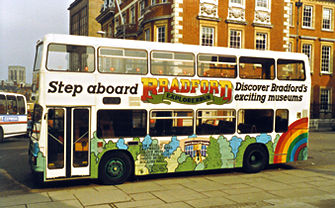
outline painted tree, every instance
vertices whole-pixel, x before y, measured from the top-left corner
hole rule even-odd
[[[182,153],[182,151],[180,147],[178,147],[171,155],[170,157],[166,157],[165,160],[167,162],[167,166],[168,172],[175,172],[176,168],[177,168],[179,163],[178,164],[178,159]]]
[[[220,136],[218,140],[219,147],[221,156],[221,161],[222,163],[221,168],[233,168],[234,166],[234,155],[232,151],[232,149],[229,142],[225,137],[221,136]]]
[[[243,165],[243,161],[244,153],[246,149],[250,144],[255,143],[256,143],[256,139],[255,137],[251,137],[248,135],[244,138],[246,139],[242,141],[240,146],[239,146],[235,161],[235,167],[242,167]]]
[[[189,155],[187,155],[183,152],[178,159],[178,163],[179,163],[178,167],[176,168],[176,172],[191,171],[193,171],[195,168],[197,164],[196,163]]]
[[[142,145],[139,138],[134,138],[133,141],[138,142],[138,145],[130,145],[128,148],[128,150],[131,154],[135,162],[135,159],[136,161],[138,155],[141,153]]]
[[[149,174],[149,171],[147,167],[146,168],[146,164],[141,157],[140,153],[137,157],[137,159],[135,161],[135,175],[145,175]]]
[[[167,173],[168,169],[167,168],[167,161],[165,161],[165,157],[161,154],[159,154],[156,159],[152,167],[151,172],[151,173],[158,174],[163,173]]]
[[[207,148],[207,155],[205,160],[204,161],[205,169],[214,169],[221,168],[222,164],[221,158],[220,147],[219,143],[218,142],[215,138],[211,137],[209,146]]]
[[[150,145],[145,148],[147,149],[142,149],[141,155],[142,153],[146,162],[146,166],[148,169],[150,173],[159,173],[164,170],[162,169],[166,169],[165,173],[166,171],[167,173],[166,162],[164,159],[163,153],[159,146],[158,141],[159,140],[155,139],[150,143]],[[158,171],[159,172],[154,172],[154,171]],[[154,170],[153,168],[154,166]]]

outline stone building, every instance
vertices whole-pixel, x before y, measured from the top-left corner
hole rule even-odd
[[[98,30],[99,32],[101,27],[100,24],[94,19],[99,15],[101,4],[103,4],[103,0],[76,0],[68,7],[70,19],[69,17],[70,23],[69,28],[70,34],[74,35],[95,36],[99,37],[101,36],[98,34]]]
[[[26,70],[24,66],[12,65],[14,66],[8,66],[8,82],[18,84],[25,84],[26,82]]]

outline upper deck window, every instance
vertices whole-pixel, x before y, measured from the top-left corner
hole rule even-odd
[[[192,53],[172,52],[154,51],[152,52],[151,63],[151,73],[155,75],[168,75],[193,76],[194,74],[194,56]]]
[[[210,77],[231,78],[235,78],[237,73],[236,71],[237,67],[236,61],[236,57],[232,56],[220,55],[208,55],[200,54],[198,57],[198,72],[199,76],[204,77]]]
[[[48,48],[48,52],[47,69],[51,70],[60,71],[83,72],[90,72],[94,71],[94,48],[87,46],[68,45],[56,44],[50,44]]]
[[[305,80],[305,71],[304,62],[300,60],[297,60],[279,59],[277,63],[277,68],[278,72],[277,76],[279,80]]]
[[[274,69],[275,63],[274,59],[265,58],[247,57],[240,57],[239,69],[239,73],[241,78],[252,79],[274,79],[275,75]]]
[[[120,74],[147,74],[147,52],[144,50],[127,49],[107,48],[99,48],[99,70],[100,72]]]

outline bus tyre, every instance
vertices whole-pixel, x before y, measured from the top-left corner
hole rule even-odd
[[[131,160],[127,154],[120,152],[115,152],[117,153],[112,153],[105,156],[102,160],[99,166],[99,177],[100,181],[104,184],[111,185],[121,184],[125,182],[130,176],[132,172],[133,166]]]
[[[264,169],[266,166],[268,162],[268,155],[265,149],[260,145],[252,145],[247,148],[244,154],[243,163],[243,168],[245,172],[250,173],[256,173]]]
[[[1,144],[4,140],[4,137],[3,130],[0,126],[0,142]]]

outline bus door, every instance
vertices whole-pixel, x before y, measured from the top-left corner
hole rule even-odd
[[[47,179],[58,178],[64,178],[79,176],[88,176],[90,172],[89,169],[89,157],[90,153],[89,148],[90,144],[89,140],[90,130],[90,108],[86,107],[68,107],[64,108],[60,107],[48,108],[47,119],[47,123],[48,127],[47,132],[48,136],[47,138],[46,177]]]

